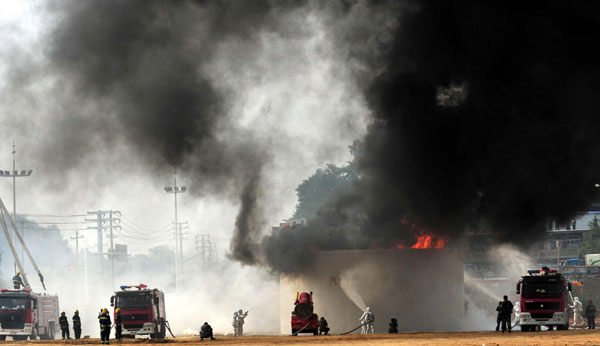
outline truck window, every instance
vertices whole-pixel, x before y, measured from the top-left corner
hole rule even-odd
[[[560,295],[562,292],[561,281],[557,280],[524,280],[522,287],[522,295]]]
[[[26,298],[4,297],[0,297],[0,310],[30,310],[30,299]]]
[[[137,294],[135,295],[125,295],[117,297],[117,307],[121,308],[140,307],[151,307],[151,297],[146,294]]]

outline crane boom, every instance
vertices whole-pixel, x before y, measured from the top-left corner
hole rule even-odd
[[[4,234],[6,238],[16,263],[21,273],[23,278],[23,282],[25,287],[31,289],[30,285],[28,281],[23,267],[15,248],[13,243],[10,240],[9,229],[6,220],[9,220],[9,224],[14,230],[16,236],[23,248],[39,277],[43,287],[45,291],[46,289],[44,282],[44,278],[17,228],[15,223],[13,219],[12,219],[1,198],[0,199],[0,219]]]

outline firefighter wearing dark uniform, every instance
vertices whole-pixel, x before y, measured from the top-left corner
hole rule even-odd
[[[13,285],[15,290],[18,290],[22,287],[20,286],[24,286],[22,279],[20,275],[20,272],[17,272],[15,276],[13,278]]]
[[[501,326],[503,312],[502,307],[502,301],[500,301],[499,303],[498,301],[498,306],[496,307],[497,315],[497,322],[496,329],[494,330],[499,331],[500,329],[500,324]]]
[[[513,303],[508,300],[508,296],[505,295],[503,298],[504,300],[502,303],[502,333],[504,333],[508,328],[508,332],[511,333],[511,327],[512,329],[511,320],[511,316],[513,309]]]
[[[68,320],[66,316],[64,311],[62,311],[60,316],[59,318],[59,322],[60,328],[62,332],[62,339],[70,339],[69,332],[69,325]]]
[[[593,304],[593,301],[590,299],[586,308],[586,316],[588,320],[588,329],[595,329],[596,308]]]
[[[328,333],[330,329],[328,326],[328,323],[324,317],[321,317],[318,323],[319,333],[320,336],[323,332],[323,334],[328,335]]]
[[[81,335],[81,322],[78,309],[74,311],[74,315],[72,318],[74,333],[75,340],[76,339],[80,339]]]
[[[117,340],[121,340],[122,336],[122,326],[121,309],[119,308],[118,307],[115,311],[115,339]]]
[[[109,340],[111,327],[111,320],[107,309],[105,308],[104,308],[98,318],[99,318],[100,327],[101,341],[102,344],[110,344]]]
[[[211,326],[206,322],[201,326],[200,334],[201,340],[202,342],[204,339],[205,338],[210,338],[211,340],[215,340],[213,336],[213,331]]]
[[[398,323],[396,318],[391,318],[391,322],[389,324],[389,333],[397,334],[398,332]]]

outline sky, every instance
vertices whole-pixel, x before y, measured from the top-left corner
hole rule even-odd
[[[95,131],[97,122],[83,116],[77,130],[60,128],[61,124],[70,121],[73,102],[56,90],[61,88],[60,77],[48,70],[48,46],[53,44],[54,27],[60,20],[44,1],[29,2],[3,2],[0,7],[0,74],[4,82],[0,82],[0,167],[3,171],[12,169],[12,140],[16,145],[17,170],[33,169],[33,176],[17,179],[17,212],[36,215],[77,215],[96,210],[119,210],[127,219],[130,238],[139,230],[157,230],[158,239],[150,242],[132,238],[127,243],[132,253],[146,252],[150,245],[172,244],[173,240],[164,229],[174,218],[173,196],[164,192],[163,187],[173,185],[173,172],[176,168],[178,185],[186,185],[189,192],[178,196],[179,220],[190,223],[184,253],[191,254],[195,234],[208,234],[218,243],[220,258],[228,252],[239,202],[227,194],[213,193],[202,181],[202,176],[168,164],[155,165],[118,135],[106,142]],[[244,46],[232,38],[215,49],[210,60],[202,65],[218,90],[227,95],[224,115],[232,120],[228,127],[217,131],[220,136],[235,138],[237,133],[255,137],[270,147],[266,165],[265,224],[275,225],[292,214],[296,202],[295,187],[316,169],[328,163],[343,163],[350,159],[347,145],[365,133],[370,115],[360,91],[350,85],[350,67],[343,67],[339,50],[333,43],[333,36],[319,12],[309,7],[302,9],[303,15],[290,18],[305,29],[292,39],[270,32],[257,32],[253,52],[239,52]],[[4,177],[0,182],[0,197],[12,212],[12,180]],[[95,230],[84,230],[83,246],[95,248],[96,240]],[[86,217],[74,217],[65,219],[36,217],[39,222],[81,222]],[[65,237],[74,236],[72,229],[87,225],[61,225]],[[125,238],[117,238],[116,243],[124,243]],[[251,55],[251,59],[242,59],[243,55]],[[84,143],[84,150],[75,150]]]

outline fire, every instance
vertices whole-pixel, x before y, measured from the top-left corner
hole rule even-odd
[[[415,231],[416,242],[409,248],[416,249],[438,249],[445,248],[448,241],[448,237],[442,237],[438,236],[433,233],[429,233],[422,231]],[[409,246],[401,243],[396,245],[396,248],[401,249],[407,249]]]
[[[429,234],[423,234],[418,237],[416,243],[410,248],[417,249],[436,249],[445,248],[446,243],[446,239],[444,238]]]

